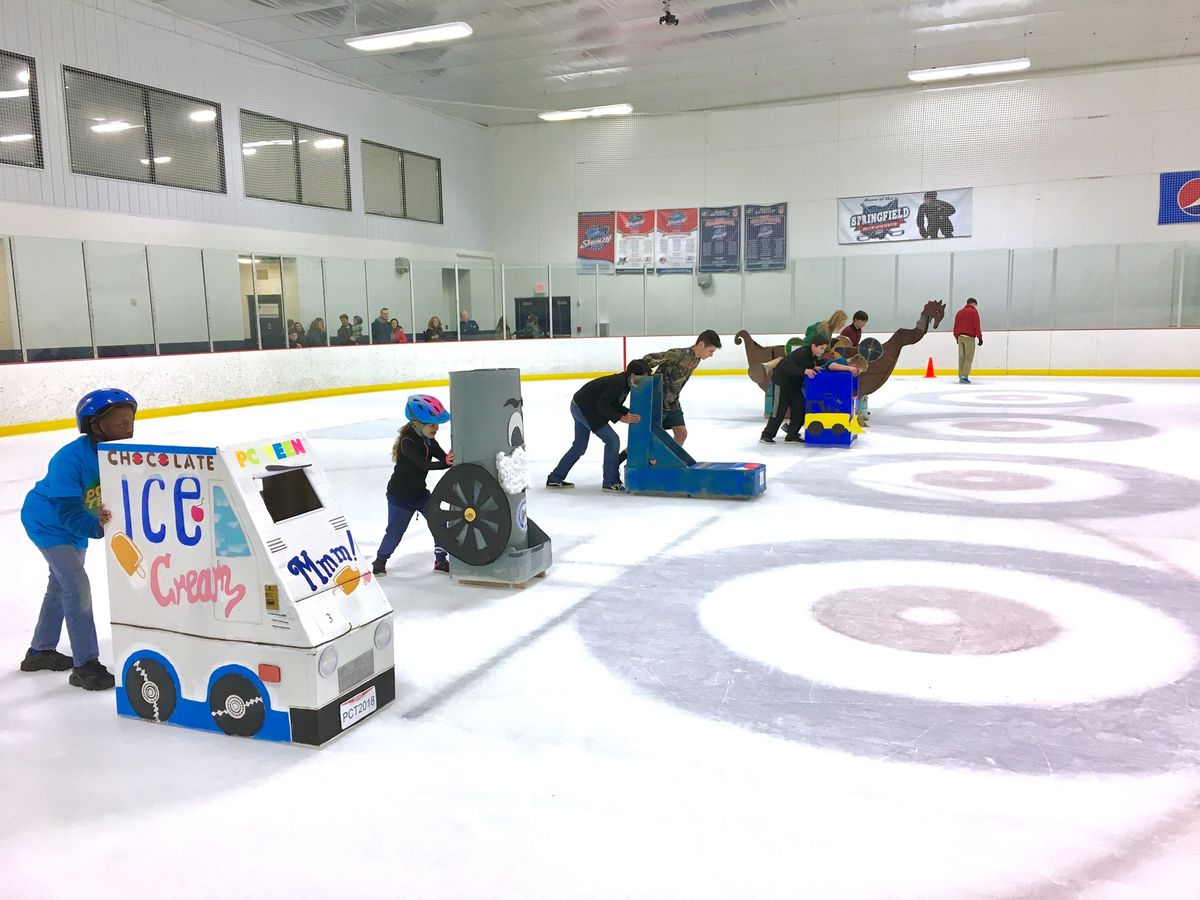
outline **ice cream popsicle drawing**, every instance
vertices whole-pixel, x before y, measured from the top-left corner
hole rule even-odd
[[[118,563],[127,575],[132,576],[136,573],[139,577],[146,578],[142,562],[143,558],[141,552],[128,536],[121,532],[117,532],[111,537],[110,548]]]

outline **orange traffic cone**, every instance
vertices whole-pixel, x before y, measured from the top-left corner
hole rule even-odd
[[[925,374],[924,378],[934,378],[936,377],[934,369],[934,365],[932,357],[929,357]]]

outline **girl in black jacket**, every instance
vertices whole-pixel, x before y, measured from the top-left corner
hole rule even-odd
[[[435,438],[440,425],[450,421],[451,415],[437,398],[430,395],[413,395],[408,398],[405,409],[407,424],[400,429],[392,451],[395,468],[387,487],[388,524],[372,567],[373,575],[385,575],[387,562],[402,538],[415,513],[424,511],[431,494],[425,485],[429,471],[447,469],[454,464],[454,453],[444,451]],[[448,556],[443,548],[435,546],[435,571],[449,572]]]

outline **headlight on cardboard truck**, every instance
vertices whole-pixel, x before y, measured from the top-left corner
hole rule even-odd
[[[336,648],[331,645],[326,648],[319,656],[318,666],[321,676],[326,677],[330,677],[336,672],[338,664],[338,654]]]
[[[385,617],[377,626],[374,633],[374,642],[376,647],[381,650],[385,648],[391,643],[393,636],[393,629],[390,617]]]

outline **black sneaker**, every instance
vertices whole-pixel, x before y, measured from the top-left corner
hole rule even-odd
[[[568,481],[550,478],[548,477],[546,481],[546,488],[572,488],[576,485]]]
[[[86,690],[95,691],[112,689],[115,685],[115,678],[97,659],[87,662],[81,666],[74,668],[68,682],[73,686],[80,687]]]
[[[621,482],[616,482],[614,483],[602,486],[602,491],[616,493],[627,492],[625,485]]]
[[[58,672],[65,671],[73,667],[73,661],[71,657],[54,650],[47,650],[37,651],[29,649],[20,665],[20,670],[25,672],[46,671],[53,671]]]
[[[784,441],[786,443],[804,442],[802,438],[798,436],[785,436]]]
[[[382,576],[387,574],[386,563],[387,562],[377,559],[372,562],[372,574],[378,576]]]
[[[763,436],[760,436],[760,443],[769,444],[774,444],[776,439]]]
[[[449,573],[449,568],[448,559],[440,558],[435,560],[433,570],[437,572]]]

